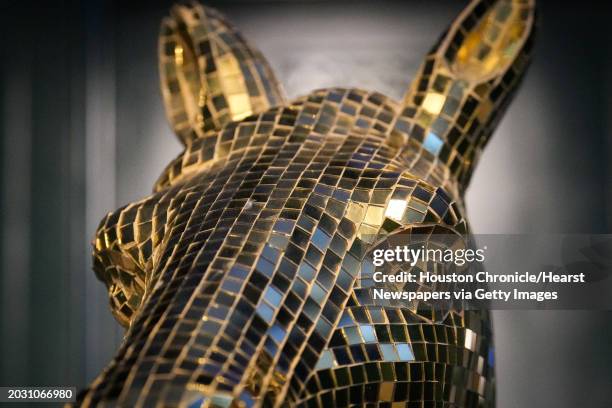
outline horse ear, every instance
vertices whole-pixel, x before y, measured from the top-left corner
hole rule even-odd
[[[483,1],[472,1],[469,7],[465,9],[452,25],[439,48],[442,57],[453,74],[457,77],[474,84],[478,84],[501,76],[509,70],[519,57],[524,56],[523,47],[530,34],[534,19],[534,0],[511,0]]]
[[[393,144],[411,144],[412,149],[417,148],[432,160],[440,160],[447,164],[452,176],[458,180],[461,188],[466,187],[475,163],[509,102],[527,67],[532,48],[535,16],[535,0],[473,0],[459,15],[427,56],[416,78],[403,99],[402,111],[397,120],[396,128],[403,129],[410,128],[410,132],[396,132],[389,141]]]
[[[207,131],[220,129],[225,124],[285,103],[283,92],[269,65],[260,52],[249,44],[217,11],[196,3],[174,5],[169,16],[162,21],[159,45],[159,63],[161,86],[167,115],[172,128],[185,145],[191,139],[203,137]]]

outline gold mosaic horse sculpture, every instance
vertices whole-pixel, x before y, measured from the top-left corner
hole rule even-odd
[[[108,288],[113,314],[128,329],[123,343],[109,367],[81,394],[79,403],[88,406],[195,406],[234,407],[269,406],[489,407],[494,405],[493,343],[488,315],[485,311],[413,309],[373,298],[368,288],[357,284],[361,263],[372,240],[411,230],[430,235],[439,229],[468,234],[463,197],[475,164],[525,71],[532,46],[534,0],[472,1],[428,54],[414,82],[400,103],[379,93],[355,89],[323,89],[288,103],[266,60],[217,11],[195,4],[175,6],[162,25],[160,52],[161,84],[168,118],[186,149],[162,173],[151,196],[110,213],[101,223],[95,241],[95,272]]]

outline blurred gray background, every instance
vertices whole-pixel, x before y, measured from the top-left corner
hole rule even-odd
[[[168,9],[170,1],[51,1],[39,2],[0,0],[0,231],[0,385],[85,385],[103,368],[121,339],[122,331],[108,312],[105,288],[91,273],[90,242],[100,217],[120,205],[147,195],[164,166],[179,152],[179,145],[166,124],[157,78],[157,36],[160,19]],[[602,1],[566,2],[545,0],[540,1],[540,26],[534,63],[520,92],[492,140],[475,175],[467,197],[468,210],[475,233],[612,233],[612,61],[610,8]],[[466,1],[244,1],[208,2],[223,11],[268,58],[291,98],[327,86],[352,86],[377,90],[399,99],[430,46]],[[502,311],[494,315],[499,407],[611,407],[612,399],[612,313],[600,311]]]

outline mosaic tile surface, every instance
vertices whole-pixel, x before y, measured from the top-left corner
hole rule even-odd
[[[378,93],[357,89],[323,89],[288,103],[266,60],[218,12],[195,3],[173,6],[170,16],[163,21],[160,39],[161,84],[169,120],[185,150],[165,169],[149,197],[116,210],[102,220],[94,242],[94,271],[108,288],[112,313],[127,328],[125,340],[111,363],[79,398],[83,406],[236,407],[353,407],[494,407],[494,354],[490,321],[486,312],[406,306],[373,299],[370,288],[360,282],[360,270],[373,242],[397,233],[435,234],[438,230],[469,234],[462,196],[481,153],[527,67],[532,45],[534,0],[471,1],[428,54],[415,80],[400,103]]]

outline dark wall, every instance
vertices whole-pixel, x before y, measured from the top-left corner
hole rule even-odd
[[[85,316],[81,307],[75,307],[82,298],[83,283],[82,272],[87,256],[84,250],[84,180],[83,97],[85,45],[82,41],[83,21],[75,18],[74,8],[68,4],[41,6],[36,13],[15,1],[2,4],[2,63],[1,67],[2,129],[2,321],[0,338],[2,342],[2,384],[59,384],[71,378],[82,376],[83,332]]]
[[[149,193],[164,165],[181,150],[166,124],[157,82],[157,33],[160,20],[172,2],[49,1],[39,4],[6,0],[0,3],[0,133],[0,201],[2,238],[0,248],[0,385],[85,385],[111,357],[123,334],[108,312],[105,290],[90,271],[90,241],[98,222],[106,212]],[[541,232],[577,232],[608,233],[612,232],[612,52],[609,46],[609,8],[602,2],[567,3],[549,0],[540,2],[540,26],[534,63],[519,94],[484,155],[467,196],[468,212],[476,233]],[[267,56],[291,97],[321,86],[353,86],[378,90],[399,99],[427,50],[464,1],[409,1],[327,2],[307,1],[243,2],[215,2]],[[579,312],[508,311],[495,313],[499,407],[610,407],[612,314],[605,312]]]

